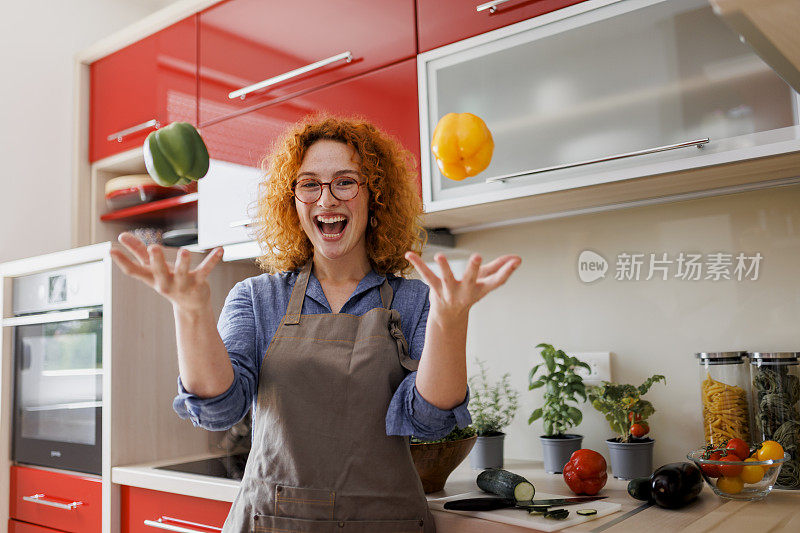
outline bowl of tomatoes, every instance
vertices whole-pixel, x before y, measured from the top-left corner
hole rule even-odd
[[[687,454],[687,458],[694,462],[700,468],[704,480],[717,495],[729,499],[752,501],[762,499],[770,493],[778,476],[782,464],[791,457],[785,452],[780,444],[774,441],[766,441],[751,448],[743,439],[731,439],[718,446],[710,445]]]

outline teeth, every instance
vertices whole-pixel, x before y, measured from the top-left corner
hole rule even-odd
[[[321,222],[326,223],[333,223],[347,220],[346,217],[339,215],[335,215],[333,216],[317,216],[316,219]]]

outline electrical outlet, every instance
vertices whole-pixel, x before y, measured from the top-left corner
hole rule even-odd
[[[587,363],[590,367],[590,372],[582,368],[578,369],[576,373],[582,376],[586,385],[599,385],[601,381],[611,381],[610,352],[584,352],[572,353],[568,354],[573,356],[583,362]]]

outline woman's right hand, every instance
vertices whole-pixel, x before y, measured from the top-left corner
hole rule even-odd
[[[199,310],[208,306],[210,301],[210,287],[206,278],[223,257],[222,248],[216,248],[210,252],[196,268],[190,270],[189,251],[183,248],[179,250],[174,265],[165,261],[163,250],[160,245],[147,246],[130,232],[122,232],[117,239],[134,257],[137,261],[133,261],[122,251],[113,248],[110,252],[111,257],[124,273],[140,280],[170,301],[174,307],[187,312]]]

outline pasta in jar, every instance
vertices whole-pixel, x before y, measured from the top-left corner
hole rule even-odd
[[[751,444],[749,396],[749,370],[745,360],[746,352],[710,352],[697,354],[701,367],[701,403],[705,443],[717,446],[732,438],[739,438]]]

